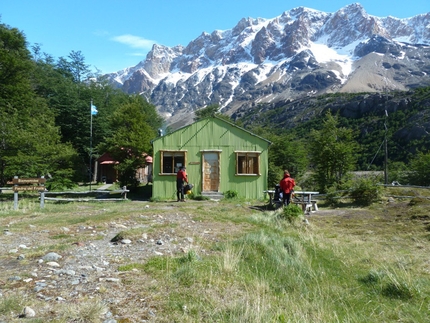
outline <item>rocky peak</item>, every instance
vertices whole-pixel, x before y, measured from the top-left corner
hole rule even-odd
[[[350,92],[401,90],[429,84],[430,62],[430,12],[406,19],[391,17],[381,18],[369,15],[360,4],[354,3],[331,14],[303,7],[293,8],[272,19],[254,18],[243,18],[232,29],[223,31],[216,30],[211,33],[204,32],[185,47],[179,46],[171,48],[155,44],[144,61],[135,66],[109,76],[110,80],[128,92],[145,93],[161,114],[168,116],[171,120],[180,118],[182,114],[187,113],[187,119],[192,120],[188,114],[209,104],[219,104],[224,113],[231,114],[242,106],[252,105],[256,102],[273,102],[341,91]]]
[[[242,18],[239,22],[232,30],[232,37],[237,36],[243,32],[246,28],[251,27],[254,25],[258,25],[261,22],[265,20],[260,18],[254,19],[249,17],[247,18]]]
[[[143,65],[143,68],[146,72],[151,78],[155,79],[159,78],[159,76],[170,72],[171,64],[175,58],[181,55],[183,50],[182,46],[178,46],[171,48],[166,46],[154,44],[151,51],[148,53]]]

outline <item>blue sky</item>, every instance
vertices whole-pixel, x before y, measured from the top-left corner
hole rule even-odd
[[[185,46],[204,31],[210,33],[215,30],[224,30],[233,28],[241,18],[273,18],[293,8],[302,6],[326,12],[334,12],[351,3],[358,2],[362,5],[368,14],[381,17],[392,16],[399,18],[406,18],[416,15],[430,12],[430,0],[411,0],[407,1],[379,0],[347,1],[335,0],[328,1],[312,0],[289,1],[275,0],[205,0],[155,0],[151,1],[143,0],[3,0],[0,6],[0,22],[20,30],[24,33],[30,46],[36,43],[41,45],[42,50],[55,58],[68,56],[71,51],[81,51],[89,65],[106,73],[117,71],[127,67],[134,66],[144,59],[154,43],[171,47],[180,44]]]

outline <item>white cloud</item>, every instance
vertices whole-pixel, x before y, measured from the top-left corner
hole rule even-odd
[[[147,49],[151,49],[153,45],[153,44],[157,43],[156,41],[145,39],[138,36],[130,35],[131,34],[126,34],[124,35],[116,36],[110,39],[112,40],[129,46],[133,48]]]

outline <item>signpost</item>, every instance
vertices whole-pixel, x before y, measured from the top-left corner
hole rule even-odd
[[[44,206],[44,200],[45,184],[46,180],[43,176],[39,178],[18,178],[18,176],[14,176],[12,183],[13,185],[14,199],[14,210],[18,210],[18,192],[23,191],[39,191],[41,196],[40,199],[40,207],[43,208]],[[27,185],[25,186],[19,186],[21,185]]]
[[[13,189],[14,192],[25,191],[45,191],[45,187],[43,186],[14,186]]]
[[[43,176],[40,178],[18,178],[16,175],[12,181],[12,184],[16,185],[25,184],[45,184],[46,180]]]

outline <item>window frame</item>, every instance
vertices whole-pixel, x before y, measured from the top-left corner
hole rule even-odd
[[[261,151],[234,151],[235,155],[235,163],[236,161],[235,170],[235,175],[238,176],[260,176],[261,174],[260,170],[261,168],[261,161],[260,157],[261,155]],[[257,172],[254,172],[255,166],[253,166],[253,172],[249,172],[249,157],[250,157],[257,162]],[[246,172],[239,172],[241,163],[239,160],[240,157],[245,157]]]
[[[160,170],[159,175],[163,176],[167,176],[176,175],[177,171],[179,170],[175,165],[175,158],[175,154],[180,154],[182,155],[183,161],[182,166],[186,166],[187,160],[187,150],[160,150]],[[172,166],[173,172],[169,173],[165,173],[164,171],[165,155],[166,155],[171,153],[173,158],[172,162]]]

